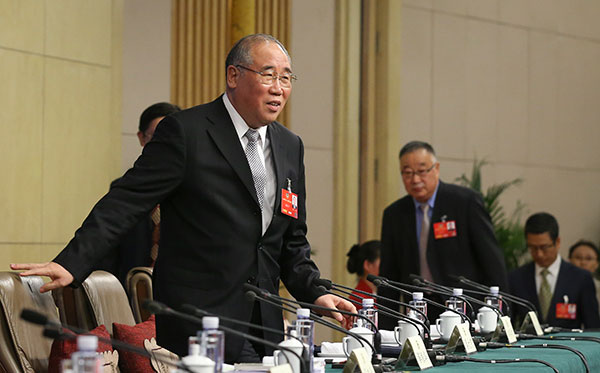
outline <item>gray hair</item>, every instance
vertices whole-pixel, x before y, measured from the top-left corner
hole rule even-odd
[[[284,52],[291,64],[291,59],[287,50],[281,42],[271,35],[265,34],[252,34],[244,37],[237,41],[228,54],[225,62],[226,72],[229,65],[252,65],[253,61],[251,53],[252,47],[259,43],[267,43],[272,42],[277,44]]]
[[[399,158],[403,158],[402,157],[404,154],[411,153],[417,150],[423,149],[425,150],[433,156],[434,160],[436,159],[436,155],[434,150],[433,148],[429,143],[421,141],[412,141],[404,145],[400,151]]]

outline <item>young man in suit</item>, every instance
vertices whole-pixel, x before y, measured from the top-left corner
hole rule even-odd
[[[502,252],[497,243],[489,215],[484,208],[482,196],[471,189],[441,182],[439,176],[440,165],[431,144],[419,141],[413,141],[406,144],[400,151],[400,170],[404,186],[408,195],[396,201],[386,208],[383,215],[381,241],[382,241],[380,270],[381,276],[404,283],[410,283],[409,274],[418,274],[430,281],[448,286],[462,287],[451,276],[464,276],[474,281],[507,289],[506,271]],[[380,295],[397,298],[398,294],[393,290],[379,288]],[[395,321],[382,316],[380,323],[387,328],[392,328]]]
[[[509,275],[510,289],[511,293],[519,297],[527,299],[533,303],[537,309],[540,321],[555,326],[573,329],[582,327],[591,328],[600,328],[600,321],[594,283],[590,273],[563,260],[559,254],[560,246],[559,226],[555,218],[550,214],[541,212],[532,215],[527,220],[525,226],[525,233],[527,246],[534,261],[515,270]],[[528,310],[517,308],[517,318],[522,319]]]
[[[214,101],[167,116],[157,127],[152,139],[134,165],[97,204],[67,247],[51,263],[11,265],[13,269],[26,269],[21,275],[45,275],[53,280],[40,289],[45,291],[83,281],[92,268],[132,225],[159,203],[161,207],[161,226],[160,249],[154,269],[154,298],[176,309],[186,302],[215,314],[282,329],[282,312],[271,306],[254,304],[245,298],[244,283],[250,283],[277,294],[280,279],[295,298],[327,307],[355,311],[354,305],[337,297],[327,294],[312,283],[320,274],[310,255],[310,246],[306,238],[305,179],[302,142],[300,138],[275,121],[288,100],[294,78],[289,55],[282,44],[270,35],[258,34],[244,37],[235,44],[226,59],[226,93]],[[198,326],[172,317],[159,315],[156,319],[157,338],[160,345],[180,355],[187,354],[187,337],[195,334]],[[262,353],[262,346],[228,334],[225,355],[226,362],[257,361]],[[344,323],[351,321],[338,313],[325,313]],[[281,340],[282,336],[266,333],[264,337],[274,342]],[[292,206],[293,195],[297,195],[297,207]]]

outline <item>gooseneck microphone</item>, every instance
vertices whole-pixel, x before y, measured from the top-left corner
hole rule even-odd
[[[63,328],[77,334],[88,334],[90,332],[79,328],[63,324],[60,322],[49,319],[46,315],[31,309],[23,309],[20,316],[24,320],[33,324],[40,325],[44,327],[43,335],[49,338],[58,339],[76,339],[76,335],[73,335],[63,332]],[[194,373],[186,364],[181,361],[174,362],[163,358],[158,355],[152,354],[144,349],[138,347],[113,338],[105,338],[97,335],[99,341],[103,343],[109,344],[116,348],[126,350],[147,358],[154,358],[158,361],[188,372]]]
[[[279,345],[270,341],[254,336],[250,334],[241,332],[237,330],[223,326],[220,323],[218,329],[226,333],[235,335],[239,337],[259,343],[277,350],[277,349],[286,351],[297,357],[301,363],[301,371],[304,373],[309,373],[310,369],[302,356],[293,350],[287,347]],[[202,325],[202,319],[198,317],[175,310],[160,302],[149,299],[147,299],[142,303],[142,307],[152,313],[157,314],[175,317],[198,325]]]
[[[382,299],[397,304],[403,305],[415,311],[419,314],[426,320],[425,322],[419,319],[412,318],[399,312],[378,303],[377,308],[380,313],[387,316],[398,319],[403,320],[412,325],[418,330],[419,326],[423,327],[424,333],[424,342],[426,347],[430,348],[432,344],[430,334],[430,325],[427,316],[420,310],[416,307],[399,301],[374,294],[355,289],[352,290],[362,295],[367,295],[376,299]],[[361,303],[350,298],[351,295],[362,299],[364,298],[343,289],[352,289],[345,286],[332,283],[331,280],[319,279],[314,281],[315,284],[319,286],[323,286],[328,294],[336,295],[356,305],[361,305]],[[340,293],[347,295],[346,297],[342,296],[331,291],[330,288]]]
[[[368,275],[367,279],[373,283],[378,287],[386,287],[407,295],[412,296],[411,292],[393,284],[398,284],[402,286],[406,286],[406,284],[392,282],[385,278],[380,276]],[[471,330],[472,328],[472,322],[470,318],[466,315],[459,311],[424,297],[423,296],[423,300],[427,303],[442,309],[447,310],[456,314],[460,316],[463,321],[468,323]],[[423,290],[420,287],[419,290]]]
[[[507,299],[512,302],[530,310],[538,314],[537,310],[533,304],[533,303],[526,299],[519,297],[513,295],[503,291],[499,291],[499,295],[503,296],[503,299]],[[490,291],[489,287],[471,280],[463,276],[452,276],[451,274],[450,278],[458,281],[463,284],[471,287],[472,288],[478,289],[486,292]]]
[[[260,291],[248,290],[246,292],[246,298],[251,301],[256,300],[263,302],[285,311],[294,312],[294,310],[290,304],[297,302],[280,297],[272,297],[274,295],[263,289],[249,285]],[[369,340],[358,334],[348,331],[345,329],[316,316],[315,317],[312,312],[309,317],[311,320],[345,334],[354,338],[363,346],[366,344],[371,348],[374,355],[376,352],[374,345]],[[353,316],[358,315],[350,312],[322,307],[314,305],[309,306],[314,306],[318,309],[334,312],[338,312],[344,314],[348,314]]]

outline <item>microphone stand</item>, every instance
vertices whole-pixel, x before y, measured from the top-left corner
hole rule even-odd
[[[423,327],[423,339],[427,348],[431,348],[432,344],[430,336],[430,325],[429,320],[423,312],[414,306],[398,301],[359,290],[353,290],[364,295],[368,295],[378,299],[383,299],[398,304],[404,305],[412,309],[424,317],[425,321],[419,320],[421,319],[412,318],[397,311],[380,304],[377,304],[377,308],[380,313],[387,316],[403,320],[412,325],[419,331],[419,326]],[[343,297],[326,289],[326,293],[338,296],[355,304],[359,305],[363,304],[348,297]],[[335,288],[334,290],[346,295],[353,296],[357,296],[350,292]],[[347,288],[347,287],[329,282],[332,289],[335,287]],[[363,299],[363,297],[358,296],[356,297]],[[324,282],[329,280],[320,280]],[[323,284],[320,285],[325,287]]]
[[[377,286],[387,287],[394,290],[407,295],[412,296],[411,292],[402,288],[398,286],[392,285],[389,280],[383,277],[368,275],[367,277],[369,281],[373,282]],[[427,298],[423,297],[423,301],[427,302],[427,303],[442,309],[450,311],[460,316],[463,321],[468,323],[471,331],[472,329],[472,323],[469,317],[461,312],[434,301]],[[406,284],[397,283],[404,287]],[[419,291],[423,289],[418,288]]]
[[[291,308],[290,303],[296,303],[296,302],[280,297],[272,297],[272,294],[262,289],[249,285],[261,291],[257,292],[253,290],[247,290],[246,295],[247,299],[251,300],[255,299],[287,311],[294,312]],[[312,320],[316,322],[348,335],[356,339],[364,347],[365,343],[371,348],[374,354],[376,353],[376,349],[372,343],[361,335],[348,331],[341,327],[315,316],[312,314],[308,317]],[[354,316],[356,316],[356,314],[350,312],[312,305],[322,310],[333,311]]]
[[[301,363],[301,371],[304,373],[308,373],[311,371],[302,356],[290,348],[282,346],[267,340],[256,337],[247,333],[244,333],[234,329],[219,325],[218,329],[223,331],[226,333],[231,334],[268,346],[272,348],[286,351],[297,357]],[[202,325],[202,319],[195,316],[189,315],[175,310],[159,302],[148,299],[143,302],[143,307],[152,313],[173,316],[198,325]]]

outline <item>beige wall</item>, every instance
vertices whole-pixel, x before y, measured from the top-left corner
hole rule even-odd
[[[165,101],[170,102],[171,14],[171,0],[125,0],[123,7],[123,80],[122,127],[121,131],[122,141],[122,153],[121,170],[125,171],[132,166],[134,161],[141,153],[141,148],[136,135],[138,130],[139,118],[143,110],[154,103]]]
[[[545,210],[555,215],[560,223],[564,254],[569,244],[580,238],[600,241],[600,199],[596,198],[600,177],[600,149],[597,145],[600,135],[600,47],[600,2],[556,0],[552,1],[480,1],[404,0],[402,14],[402,67],[401,134],[402,142],[417,138],[430,141],[437,150],[441,163],[442,178],[448,182],[470,169],[473,157],[485,157],[493,164],[484,169],[484,185],[521,176],[525,181],[522,186],[510,192],[504,200],[505,205],[512,207],[517,198],[527,204],[529,213]]]
[[[0,174],[4,175],[0,187],[0,208],[5,215],[0,228],[0,268],[8,271],[8,263],[26,261],[46,261],[52,259],[71,237],[94,203],[107,188],[109,181],[117,175],[120,158],[120,96],[121,0],[100,0],[75,1],[0,0],[0,79],[3,83],[0,89],[0,124],[3,135],[0,139]]]

